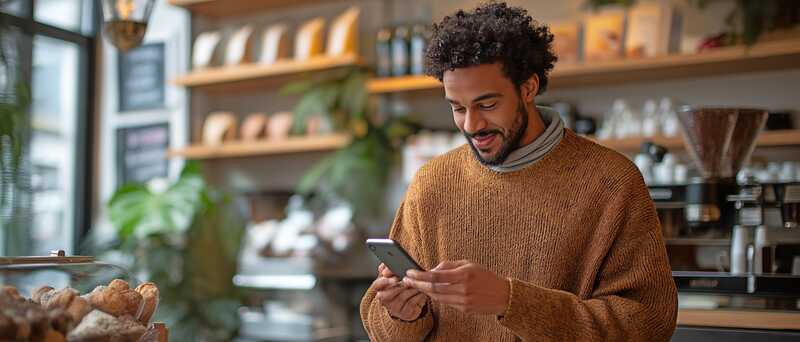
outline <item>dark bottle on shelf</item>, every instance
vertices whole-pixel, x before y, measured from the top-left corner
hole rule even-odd
[[[378,33],[376,43],[376,53],[377,65],[376,72],[379,77],[388,77],[392,75],[392,46],[391,48],[392,30],[389,28],[383,28]]]
[[[424,59],[427,42],[427,35],[428,29],[426,25],[422,24],[418,24],[413,26],[413,33],[411,37],[410,50],[411,59],[410,63],[411,67],[410,69],[411,74],[418,75],[424,74]]]
[[[392,76],[403,76],[408,74],[409,70],[409,40],[410,36],[408,27],[400,24],[395,30],[392,39]]]

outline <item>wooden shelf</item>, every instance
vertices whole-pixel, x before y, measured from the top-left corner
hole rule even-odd
[[[218,18],[246,14],[284,7],[290,7],[305,4],[319,3],[321,0],[169,0],[169,3],[174,6],[184,7],[194,14],[199,15]],[[333,0],[324,0],[328,2]]]
[[[367,86],[368,92],[374,94],[398,92],[441,88],[443,84],[433,77],[425,76],[405,76],[403,77],[396,77],[378,78],[368,81]]]
[[[267,81],[272,77],[341,67],[358,65],[359,61],[358,57],[353,55],[333,58],[324,56],[317,57],[304,61],[283,60],[270,65],[248,64],[233,66],[217,67],[197,70],[173,80],[173,84],[189,87],[234,86],[235,84],[254,81],[259,82]]]
[[[649,141],[663,146],[669,149],[684,149],[683,137],[677,137],[657,137],[647,138],[637,137],[620,139],[598,140],[594,140],[598,143],[621,152],[638,152],[643,142]],[[793,130],[762,131],[759,136],[757,142],[757,147],[797,146],[800,146],[800,128]]]
[[[551,75],[549,89],[560,89],[599,85],[621,84],[640,81],[659,81],[669,79],[689,78],[750,72],[800,68],[800,39],[789,39],[777,41],[763,42],[750,47],[738,46],[721,48],[690,55],[674,55],[637,59],[622,59],[613,61],[573,64],[557,64]],[[371,93],[382,93],[441,88],[441,83],[434,79],[426,76],[409,76],[405,77],[373,79],[368,84],[368,88]]]
[[[800,312],[761,311],[747,310],[731,310],[719,309],[715,310],[695,309],[679,309],[677,320],[677,324],[683,326],[719,327],[751,329],[790,330],[800,330]]]
[[[170,150],[167,155],[171,158],[179,157],[196,160],[207,159],[214,159],[259,156],[294,153],[323,151],[339,149],[349,143],[351,139],[350,136],[343,134],[328,135],[315,137],[294,137],[279,141],[239,142],[232,142],[217,146],[194,145],[180,149]]]

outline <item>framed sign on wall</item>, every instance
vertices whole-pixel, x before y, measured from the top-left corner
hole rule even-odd
[[[116,137],[117,154],[116,152],[117,186],[133,182],[144,183],[155,178],[168,177],[169,160],[165,157],[170,144],[169,123],[159,123],[140,126],[118,128]]]
[[[118,53],[118,104],[120,112],[125,112],[141,110],[161,109],[165,107],[165,46],[163,42],[145,44],[126,53]]]

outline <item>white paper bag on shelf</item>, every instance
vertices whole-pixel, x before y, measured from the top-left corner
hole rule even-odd
[[[225,56],[225,65],[236,65],[252,61],[252,41],[253,27],[249,25],[246,25],[233,34],[228,41]]]
[[[284,24],[274,24],[267,28],[263,34],[261,55],[260,53],[259,63],[264,64],[272,64],[279,60],[290,58],[290,43],[289,39],[288,26]]]
[[[216,31],[206,32],[199,34],[195,41],[193,48],[192,62],[195,69],[202,69],[211,66],[214,61],[214,57],[222,37],[221,33]]]
[[[302,61],[319,55],[323,53],[323,32],[325,21],[323,18],[315,18],[305,23],[299,30],[296,36],[294,58],[299,61]]]
[[[335,19],[331,26],[328,38],[327,47],[327,55],[330,57],[336,57],[349,54],[356,54],[358,47],[358,19],[360,12],[359,7],[352,7]]]

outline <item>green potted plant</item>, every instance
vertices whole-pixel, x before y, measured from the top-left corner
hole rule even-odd
[[[316,79],[296,81],[287,85],[281,91],[288,95],[301,95],[297,105],[294,110],[294,129],[295,133],[304,132],[306,119],[314,115],[322,115],[330,120],[335,130],[347,132],[353,137],[351,143],[331,156],[320,161],[303,176],[297,187],[297,192],[304,195],[312,195],[323,202],[345,199],[353,208],[357,217],[377,217],[381,208],[389,173],[404,139],[418,130],[420,126],[408,117],[381,118],[370,111],[366,86],[367,74],[359,68],[349,68],[328,73]]]
[[[108,203],[109,218],[116,231],[116,242],[101,249],[126,255],[127,265],[140,279],[155,282],[161,291],[161,300],[156,316],[157,320],[165,322],[169,328],[172,339],[178,341],[222,341],[232,339],[238,329],[238,310],[241,304],[240,296],[231,281],[236,272],[236,262],[244,227],[244,221],[234,208],[230,197],[207,186],[197,163],[187,163],[179,178],[171,183],[159,179],[145,184],[128,184],[119,188]]]

